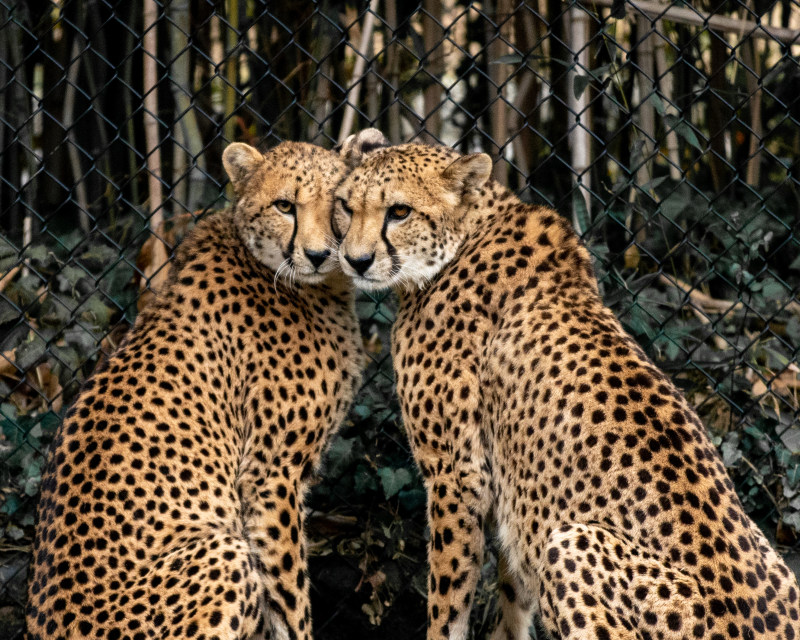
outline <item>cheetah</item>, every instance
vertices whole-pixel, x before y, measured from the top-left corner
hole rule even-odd
[[[489,179],[493,163],[485,153],[462,156],[448,148],[409,144],[359,154],[357,140],[350,143],[350,162],[358,165],[335,191],[334,230],[343,236],[339,254],[343,270],[362,289],[396,288],[401,300],[391,339],[398,393],[409,440],[427,489],[429,529],[428,639],[466,639],[470,607],[484,553],[484,522],[493,518],[500,550],[500,618],[493,640],[527,639],[532,616],[537,610],[548,634],[564,640],[795,639],[800,628],[797,580],[744,511],[721,460],[698,417],[673,384],[648,358],[601,301],[589,254],[567,222],[549,208],[524,204],[509,190]]]
[[[178,249],[166,287],[139,317],[123,345],[85,385],[57,433],[43,482],[33,554],[27,620],[30,640],[77,638],[131,639],[160,638],[232,639],[237,638],[309,639],[312,635],[304,533],[304,495],[327,442],[345,416],[361,376],[363,351],[350,283],[341,273],[329,239],[333,191],[347,169],[338,154],[309,144],[286,142],[263,154],[240,142],[226,148],[222,159],[237,196],[234,207],[201,220]]]

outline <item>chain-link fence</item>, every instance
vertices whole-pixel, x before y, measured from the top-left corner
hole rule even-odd
[[[221,150],[233,139],[269,146],[287,138],[330,146],[359,127],[378,126],[395,142],[416,138],[494,154],[495,176],[529,200],[549,203],[571,219],[593,253],[606,300],[654,360],[670,373],[705,420],[750,514],[794,564],[800,547],[800,428],[798,424],[800,317],[800,4],[799,0],[678,2],[603,0],[462,3],[455,0],[427,0],[416,6],[395,1],[270,3],[254,0],[84,1],[0,0],[0,589],[0,637],[20,637],[34,508],[44,456],[60,418],[98,362],[112,352],[160,279],[168,253],[200,214],[225,205]],[[425,558],[424,497],[394,405],[387,338],[395,304],[390,296],[363,296],[358,303],[366,347],[372,359],[359,400],[327,457],[325,471],[311,501],[315,636],[406,638],[424,631]],[[495,594],[489,579],[477,595],[473,628],[479,638],[491,627]]]

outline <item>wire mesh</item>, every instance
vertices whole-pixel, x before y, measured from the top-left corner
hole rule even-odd
[[[114,350],[164,274],[164,260],[198,217],[227,203],[220,151],[233,140],[268,146],[289,138],[331,146],[359,128],[377,126],[395,142],[416,139],[494,155],[495,176],[528,200],[550,204],[570,218],[595,257],[605,299],[655,362],[670,373],[706,422],[750,514],[796,568],[800,542],[800,428],[798,422],[800,318],[800,224],[797,217],[800,180],[800,3],[796,0],[684,4],[641,0],[425,1],[416,6],[394,1],[269,3],[256,0],[154,2],[0,0],[0,637],[20,638],[34,507],[44,459],[58,421],[96,365]],[[424,630],[425,559],[424,496],[397,416],[388,347],[394,302],[390,295],[360,297],[358,309],[371,362],[355,410],[328,453],[325,471],[311,498],[315,636],[406,637]],[[491,628],[495,595],[489,579],[477,594],[473,628],[480,638]]]

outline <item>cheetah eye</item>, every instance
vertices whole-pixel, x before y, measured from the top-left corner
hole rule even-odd
[[[394,204],[388,208],[387,213],[390,220],[402,220],[408,217],[412,210],[409,205],[399,204]]]
[[[343,211],[348,215],[352,215],[353,212],[351,208],[347,205],[345,200],[342,198],[337,198],[337,201]]]
[[[284,214],[291,215],[295,215],[296,211],[295,204],[287,200],[280,199],[275,201],[273,205],[278,211]]]

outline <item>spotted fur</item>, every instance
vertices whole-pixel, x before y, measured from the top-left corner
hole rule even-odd
[[[482,154],[462,157],[448,149],[413,144],[372,151],[338,188],[335,223],[345,235],[340,250],[341,267],[360,286],[373,289],[394,285],[402,299],[391,342],[404,422],[427,488],[431,541],[429,551],[428,639],[466,639],[470,606],[483,557],[485,519],[494,516],[501,552],[501,619],[493,640],[527,639],[531,616],[537,608],[550,637],[568,640],[796,639],[800,627],[797,581],[744,511],[721,460],[698,417],[669,379],[649,360],[600,299],[589,255],[569,225],[552,210],[521,203],[510,191],[488,180],[492,163]]]
[[[179,248],[166,288],[138,318],[125,343],[87,383],[57,433],[42,485],[27,614],[29,637],[33,640],[76,638],[130,639],[163,638],[232,639],[244,638],[307,639],[312,636],[304,538],[303,496],[324,448],[349,407],[360,376],[362,351],[350,285],[336,268],[335,255],[311,264],[306,253],[326,250],[333,190],[344,174],[344,164],[336,154],[307,144],[285,143],[263,155],[245,145],[231,145],[223,158],[239,199],[235,207],[201,221]],[[282,264],[286,278],[275,273]]]

